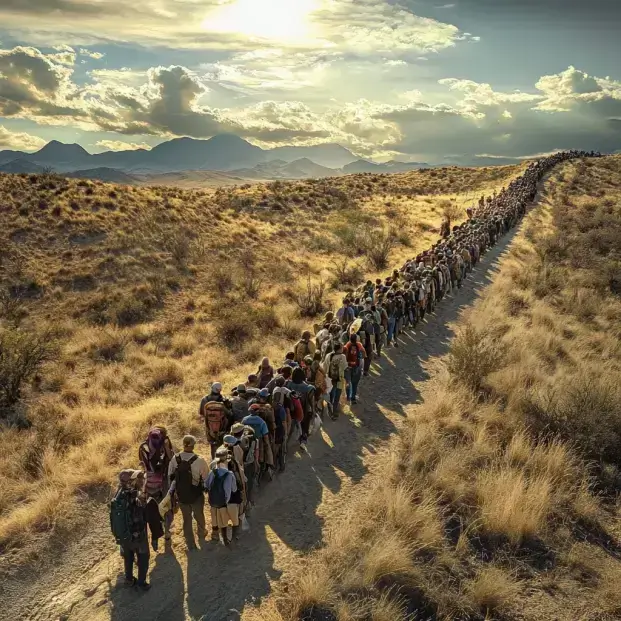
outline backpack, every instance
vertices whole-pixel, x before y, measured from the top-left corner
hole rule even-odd
[[[292,413],[291,411],[292,418],[298,422],[302,422],[304,418],[304,410],[300,396],[296,393],[291,393],[290,397],[292,404]]]
[[[221,402],[216,402],[212,401],[205,404],[204,409],[204,415],[208,433],[212,438],[216,438],[225,431],[227,418],[225,405]]]
[[[359,343],[357,343],[354,345],[350,343],[346,350],[346,356],[349,368],[355,368],[360,366],[362,355],[362,349]]]
[[[175,456],[177,467],[175,474],[176,488],[176,492],[180,503],[187,504],[192,504],[202,495],[202,485],[194,485],[191,466],[198,459],[198,455],[194,455],[188,460],[183,460],[180,455]]]
[[[341,370],[339,360],[335,358],[335,354],[331,355],[328,371],[328,375],[331,381],[335,384],[340,381],[341,377]]]
[[[229,476],[228,471],[220,473],[219,469],[215,468],[214,475],[212,484],[208,492],[209,503],[211,507],[217,509],[227,507],[226,496],[224,488],[224,484],[227,476]]]
[[[110,504],[110,522],[112,534],[114,535],[117,544],[121,545],[132,541],[134,528],[133,519],[133,493],[129,490],[119,489]]]
[[[279,390],[275,388],[272,394],[272,405],[275,411],[278,406],[284,406],[284,402],[285,394],[282,390]]]
[[[244,464],[253,464],[256,458],[257,442],[254,430],[251,426],[246,426],[241,442],[241,445],[244,452]]]

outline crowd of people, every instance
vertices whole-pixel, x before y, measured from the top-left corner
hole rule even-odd
[[[256,370],[226,396],[220,383],[214,381],[208,394],[200,402],[198,413],[204,424],[211,455],[209,461],[195,452],[197,438],[185,435],[181,452],[175,452],[165,426],[153,426],[138,451],[141,470],[126,469],[120,473],[118,490],[111,503],[110,518],[112,531],[124,557],[126,582],[146,591],[150,547],[157,552],[162,536],[169,546],[173,519],[178,510],[182,513],[183,533],[189,550],[196,548],[194,521],[199,542],[206,538],[205,495],[210,508],[211,538],[229,547],[249,527],[248,516],[254,506],[257,487],[268,483],[276,473],[284,471],[291,445],[304,452],[309,437],[328,419],[337,419],[342,405],[343,391],[348,405],[357,405],[359,384],[369,373],[373,359],[381,357],[384,347],[398,347],[401,332],[414,329],[444,298],[460,289],[464,280],[491,246],[520,220],[536,195],[538,183],[553,166],[572,158],[600,156],[595,152],[569,151],[552,155],[529,165],[523,175],[466,210],[467,220],[455,226],[445,219],[441,229],[441,239],[383,279],[371,280],[348,295],[337,312],[328,312],[312,333],[306,330],[277,368],[265,357]]]

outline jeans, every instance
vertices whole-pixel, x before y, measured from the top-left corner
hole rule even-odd
[[[391,316],[388,320],[388,330],[387,339],[388,343],[391,343],[393,339],[395,331],[396,325],[396,318]]]
[[[146,583],[147,574],[149,565],[149,557],[150,557],[148,545],[139,545],[133,542],[122,546],[124,562],[125,576],[127,580],[132,580],[134,563],[136,563],[138,570],[138,584],[142,585]]]
[[[337,387],[333,386],[330,393],[330,401],[332,405],[333,409],[333,414],[337,413],[339,407],[341,395],[342,393],[342,389]]]
[[[193,518],[197,521],[197,530],[200,541],[205,538],[205,522],[204,509],[205,499],[203,493],[199,498],[191,504],[179,503],[179,507],[183,517],[183,530],[185,539],[188,546],[192,548],[195,544],[192,519]]]
[[[349,379],[346,391],[348,400],[352,401],[356,399],[357,393],[358,385],[361,379],[362,374],[362,370],[360,366],[356,367],[351,367],[346,370],[346,379]]]

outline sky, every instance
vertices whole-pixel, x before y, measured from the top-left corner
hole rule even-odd
[[[244,0],[0,0],[0,149],[35,151],[51,139],[80,144],[90,152],[151,147],[178,136],[204,138],[231,132],[261,147],[338,143],[366,159],[439,162],[479,156],[521,158],[567,148],[598,149],[609,153],[621,148],[621,2],[615,0]]]

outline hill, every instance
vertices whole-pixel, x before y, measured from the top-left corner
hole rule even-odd
[[[137,178],[129,175],[121,171],[110,168],[103,167],[99,168],[75,171],[65,175],[69,178],[88,179],[95,179],[111,183],[124,184],[131,185],[137,183]]]
[[[19,551],[22,564],[47,546],[65,541],[84,526],[103,487],[108,489],[120,464],[135,463],[135,442],[155,420],[167,425],[176,444],[187,431],[202,432],[194,410],[208,380],[217,378],[229,389],[254,369],[263,354],[277,360],[310,320],[303,317],[306,286],[334,283],[334,289],[322,289],[326,307],[335,304],[345,287],[378,269],[364,259],[369,244],[388,239],[389,264],[401,262],[435,239],[443,210],[454,203],[462,213],[474,195],[499,188],[520,171],[519,167],[500,169],[436,170],[384,175],[356,175],[319,180],[265,183],[213,190],[186,190],[168,187],[131,187],[47,175],[0,175],[0,300],[2,338],[20,338],[11,346],[42,352],[37,372],[21,383],[19,392],[4,396],[3,415],[30,427],[26,430],[0,429],[3,444],[0,516],[0,547]]]
[[[321,145],[305,147],[282,147],[264,150],[235,135],[222,133],[207,140],[187,138],[177,138],[163,142],[150,150],[140,149],[114,152],[110,151],[93,155],[77,144],[64,144],[54,140],[35,153],[28,154],[16,151],[0,151],[0,165],[19,159],[44,167],[50,167],[58,173],[105,168],[113,168],[129,173],[172,172],[190,170],[206,170],[225,171],[242,168],[253,168],[257,165],[278,159],[287,163],[304,158],[311,158],[320,165],[337,168],[355,159],[351,152],[338,145]]]
[[[4,164],[0,165],[0,172],[7,173],[38,173],[40,174],[45,172],[45,168],[42,166],[34,163],[22,158],[23,159],[18,159],[12,160]]]
[[[299,621],[303,619],[388,619],[395,621],[414,619],[584,620],[612,621],[619,618],[621,583],[619,497],[621,486],[621,346],[621,282],[619,275],[621,248],[621,157],[568,162],[551,174],[542,203],[530,212],[481,300],[460,319],[444,364],[409,415],[379,474],[368,480],[347,513],[333,518],[322,548],[305,557],[265,603],[241,616],[246,621]]]

